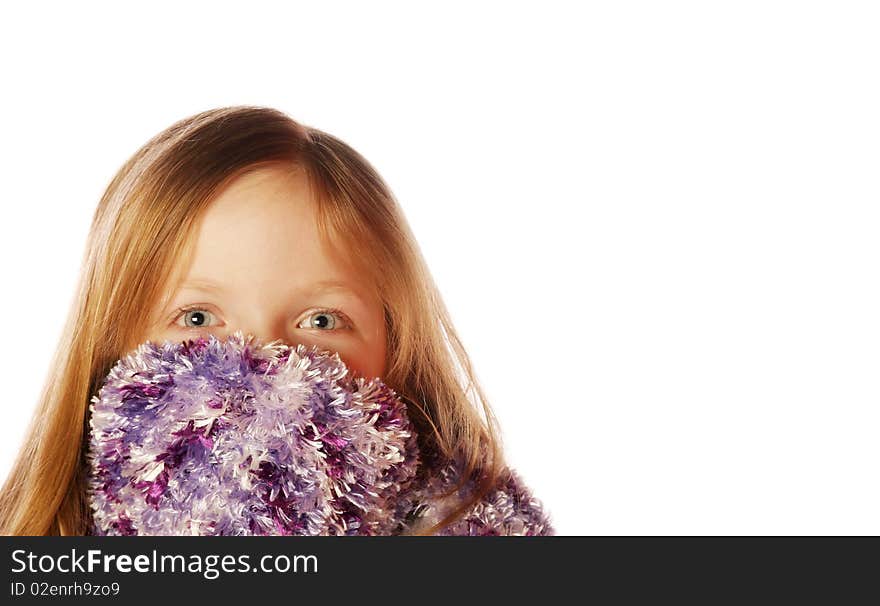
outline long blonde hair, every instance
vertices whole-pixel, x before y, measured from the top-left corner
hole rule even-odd
[[[388,337],[386,371],[382,379],[405,400],[427,460],[464,462],[458,487],[473,479],[478,489],[425,533],[429,535],[458,518],[498,483],[503,465],[500,431],[470,362],[398,203],[375,169],[355,150],[330,134],[300,124],[276,109],[256,106],[237,106],[208,110],[179,121],[148,141],[119,169],[105,191],[94,214],[81,268],[78,287],[24,443],[0,495],[0,532],[5,535],[81,535],[87,533],[91,515],[86,498],[88,427],[88,404],[114,363],[140,343],[146,327],[143,321],[176,272],[177,260],[188,251],[201,214],[225,185],[242,174],[268,164],[285,163],[305,167],[318,204],[318,227],[325,242],[341,243],[349,261],[373,281],[384,303]]]

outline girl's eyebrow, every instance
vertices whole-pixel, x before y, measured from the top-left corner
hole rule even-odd
[[[181,286],[181,290],[186,289],[190,289],[201,290],[211,292],[221,292],[225,289],[220,285],[208,280],[195,279],[191,279]]]
[[[362,298],[362,294],[359,290],[348,283],[336,280],[323,280],[313,284],[309,294],[315,294],[319,292],[324,292],[333,290],[340,291],[345,291],[359,298]]]
[[[362,303],[366,303],[367,300],[362,291],[346,282],[338,280],[322,280],[312,284],[310,288],[301,290],[304,294],[313,295],[323,292],[334,291],[343,291],[348,293],[359,299]],[[202,290],[203,291],[217,293],[224,292],[225,288],[221,285],[209,280],[203,279],[189,279],[181,288],[181,290],[186,289]]]

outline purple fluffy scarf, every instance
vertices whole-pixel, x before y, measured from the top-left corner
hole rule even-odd
[[[115,364],[90,406],[88,497],[93,518],[92,535],[393,535],[418,533],[438,521],[474,488],[471,482],[451,497],[438,496],[457,481],[459,466],[451,462],[429,469],[420,456],[415,431],[408,418],[405,404],[379,378],[353,377],[338,355],[311,347],[261,343],[238,333],[222,341],[212,336],[181,342],[145,343]],[[458,520],[438,533],[448,535],[553,535],[549,517],[512,469],[506,467],[503,482]]]

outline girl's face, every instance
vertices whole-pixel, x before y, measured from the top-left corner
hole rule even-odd
[[[336,352],[351,370],[367,378],[381,377],[385,370],[386,338],[384,309],[375,292],[346,264],[323,249],[315,220],[315,214],[305,172],[284,167],[262,168],[235,179],[208,207],[199,228],[193,258],[179,260],[190,265],[180,289],[163,297],[163,303],[154,310],[148,334],[144,339],[159,343],[165,340],[179,341],[212,334],[221,339],[238,330],[268,341],[279,339],[288,345],[305,344]]]

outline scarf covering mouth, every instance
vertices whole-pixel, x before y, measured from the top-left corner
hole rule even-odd
[[[394,535],[439,519],[450,504],[474,487],[470,482],[450,500],[437,497],[458,479],[458,466],[451,462],[429,475],[419,474],[421,461],[415,429],[409,420],[404,402],[379,377],[369,380],[352,374],[336,353],[302,345],[265,344],[238,331],[223,341],[212,335],[180,342],[144,343],[114,364],[90,405],[87,496],[92,516],[91,535]],[[505,480],[464,517],[438,534],[553,534],[549,519],[513,471],[506,468]]]

